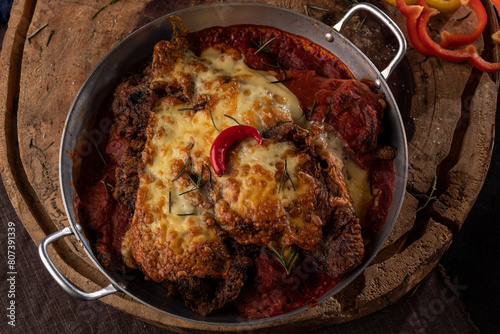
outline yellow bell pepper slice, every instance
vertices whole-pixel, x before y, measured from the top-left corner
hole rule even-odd
[[[426,2],[429,6],[438,10],[439,12],[444,13],[450,13],[458,9],[461,5],[461,1],[459,0],[426,0]],[[415,5],[417,2],[417,0],[404,0],[407,5]],[[396,0],[385,0],[392,5],[396,6]]]

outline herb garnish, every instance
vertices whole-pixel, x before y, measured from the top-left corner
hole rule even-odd
[[[254,41],[255,44],[257,44],[257,47],[260,47],[253,53],[256,54],[262,51],[262,52],[266,52],[270,47],[268,47],[268,44],[272,42],[272,41],[276,39],[276,37],[274,37],[269,40],[263,44],[262,43],[262,34],[260,34],[260,43],[258,44]]]
[[[346,107],[343,109],[330,120],[332,121],[342,114],[343,113],[350,109],[352,107],[348,106],[350,107]]]
[[[177,110],[179,111],[195,110],[202,110],[205,108],[202,106],[198,106],[200,107],[195,107],[183,108]]]
[[[326,113],[325,114],[322,120],[323,123],[326,119],[331,109],[331,106],[329,106]]]
[[[117,2],[119,0],[111,0],[108,4],[102,7],[95,13],[94,14],[90,19],[91,20],[92,20],[103,10],[107,7]]]
[[[441,71],[439,72],[443,72],[443,70],[440,60],[437,56],[433,57],[435,58],[436,64],[438,68]]]
[[[97,144],[94,143],[94,145],[96,149],[98,154],[103,162],[106,167],[107,165],[107,163],[99,149],[97,145]]]
[[[210,115],[213,125],[218,132],[220,132],[220,131],[215,124],[211,110],[209,110]]]
[[[184,172],[191,161],[191,157],[189,157],[186,162],[180,173],[173,179],[170,181],[173,182],[179,178]]]
[[[352,7],[357,4],[358,4],[358,1],[356,0],[342,0],[348,7],[342,10],[341,13],[347,12]]]
[[[290,274],[291,270],[295,264],[298,258],[298,252],[296,252],[292,246],[290,246],[285,249],[285,248],[284,244],[282,247],[281,252],[278,252],[275,247],[271,245],[270,248],[272,250],[273,254],[272,254],[281,265],[285,268],[287,275]]]
[[[180,193],[179,196],[198,190],[200,187],[201,182],[203,177],[203,172],[204,166],[203,164],[197,182],[194,182],[194,181],[189,174],[188,177],[194,185],[195,186],[191,189],[187,191]]]
[[[423,206],[418,208],[416,211],[417,212],[421,211],[422,210],[428,206],[431,201],[435,201],[440,199],[436,196],[434,196],[434,192],[436,191],[437,187],[437,176],[435,176],[432,183],[431,190],[429,195],[425,195],[419,194],[414,195],[415,197],[420,198],[426,198],[426,201]]]
[[[54,32],[55,31],[51,29],[46,43],[46,47],[48,47],[49,43]]]
[[[101,183],[103,183],[106,193],[107,196],[109,196],[108,190],[107,187],[108,185],[110,188],[114,188],[113,187],[111,184],[107,183],[107,180],[108,176],[107,176],[103,179],[105,180],[100,180]]]
[[[28,42],[31,43],[31,39],[35,36],[42,30],[49,25],[48,24],[47,22],[46,24],[45,24],[33,32],[28,38]]]
[[[456,22],[464,20],[470,16],[472,12],[471,10],[470,12],[463,17],[455,20],[458,21]]]
[[[171,191],[169,191],[169,204],[168,209],[169,207],[169,213],[171,213],[171,208],[172,204],[171,199]]]
[[[226,114],[224,114],[224,116],[229,118],[236,122],[238,125],[241,125],[236,119]]]
[[[278,191],[279,194],[286,181],[285,176],[289,179],[291,183],[294,190],[295,191],[296,189],[293,182],[287,169],[287,161],[285,158],[285,163],[283,173],[281,177],[280,183]]]
[[[329,10],[327,9],[314,6],[309,5],[305,5],[304,7],[305,9],[305,13],[307,16],[311,16],[311,10],[320,11],[329,12]]]
[[[204,164],[205,168],[206,166],[209,172],[209,182],[211,189],[212,187],[212,174],[210,169],[208,165]]]
[[[291,80],[294,77],[290,77],[288,78],[276,81],[269,82],[273,84],[286,82]],[[284,74],[285,72],[283,72],[283,76],[285,76],[285,74]]]
[[[309,116],[309,119],[311,119],[312,114],[315,108],[315,106],[317,102],[317,100],[315,99],[311,108]]]
[[[179,214],[176,215],[178,216],[191,216],[195,215],[194,211],[193,213]]]
[[[298,123],[298,121],[304,117],[305,113],[301,113],[303,114],[294,122],[294,124]]]
[[[358,29],[361,29],[363,26],[366,20],[366,17],[364,17],[360,23],[358,27]]]

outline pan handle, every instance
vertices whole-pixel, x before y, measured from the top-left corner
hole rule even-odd
[[[341,29],[343,28],[344,24],[348,22],[356,12],[364,10],[369,12],[376,17],[388,28],[389,28],[396,38],[399,46],[398,50],[395,56],[386,68],[380,72],[382,76],[386,81],[394,69],[404,57],[406,51],[407,45],[404,35],[394,21],[378,8],[370,4],[366,3],[361,3],[352,7],[337,24],[333,26],[333,29],[340,33]],[[378,85],[380,83],[374,82]],[[327,34],[327,38],[329,37]]]
[[[88,301],[98,299],[117,292],[120,291],[111,284],[100,290],[88,293],[81,290],[66,279],[58,270],[54,265],[49,256],[47,250],[48,246],[59,239],[74,234],[70,227],[67,227],[63,229],[45,237],[40,244],[38,248],[41,259],[46,268],[59,285],[70,295],[75,298]]]

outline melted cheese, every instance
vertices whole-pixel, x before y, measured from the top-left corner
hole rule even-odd
[[[263,132],[281,122],[298,120],[302,114],[298,99],[282,83],[272,84],[276,73],[251,70],[241,58],[237,59],[214,49],[208,49],[198,57],[188,50],[184,58],[177,58],[172,70],[156,76],[152,82],[169,84],[187,81],[194,97],[204,97],[206,104],[203,110],[183,110],[194,106],[171,97],[161,98],[153,109],[154,117],[149,126],[144,158],[146,164],[141,178],[132,229],[127,232],[122,245],[122,253],[128,266],[135,267],[132,254],[134,246],[130,240],[132,234],[140,230],[158,251],[156,256],[162,262],[167,253],[179,260],[187,253],[193,253],[185,260],[196,265],[184,266],[182,274],[196,274],[197,270],[208,264],[196,258],[196,247],[203,244],[217,243],[218,237],[218,225],[207,225],[207,218],[213,217],[214,211],[203,206],[195,185],[187,180],[186,174],[197,175],[205,168],[202,178],[206,181],[209,177],[205,166],[210,166],[209,149],[219,132],[235,124],[235,120],[241,124],[252,126]],[[238,184],[237,194],[232,187],[224,187],[223,197],[241,217],[246,218],[264,203],[273,202],[279,203],[278,217],[285,214],[284,208],[309,190],[309,184],[298,177],[298,161],[296,149],[290,142],[268,143],[258,147],[253,139],[243,141],[231,154],[228,164],[228,173],[219,178],[212,174],[214,181],[223,184],[230,182]],[[369,188],[367,174],[353,163],[346,160],[344,167],[352,177],[345,178],[357,211],[368,201]],[[334,138],[323,141],[328,150],[341,161],[346,154],[342,146]],[[289,220],[296,227],[301,227],[305,222],[295,217]],[[290,181],[287,177],[282,178],[285,160]],[[183,175],[173,182],[185,164],[187,168]],[[217,270],[225,267],[221,264]]]

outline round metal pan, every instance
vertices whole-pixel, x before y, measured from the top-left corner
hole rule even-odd
[[[165,290],[159,285],[134,276],[107,270],[99,263],[85,234],[77,219],[73,206],[74,185],[78,177],[78,166],[68,153],[76,149],[78,143],[102,140],[104,132],[109,130],[109,124],[97,124],[88,132],[98,110],[103,102],[114,90],[119,79],[131,65],[152,54],[153,48],[157,41],[171,38],[172,30],[169,15],[179,16],[190,31],[196,31],[213,26],[225,26],[241,24],[267,25],[305,37],[331,51],[346,64],[357,79],[369,79],[386,95],[385,131],[389,134],[391,145],[397,148],[398,153],[395,163],[396,176],[392,203],[385,223],[376,237],[367,247],[362,264],[348,274],[334,287],[317,301],[323,301],[344,288],[366,268],[384,244],[398,216],[404,195],[407,175],[407,148],[403,123],[393,96],[386,82],[388,76],[405,54],[406,42],[401,32],[393,22],[378,9],[368,4],[360,4],[352,8],[336,26],[330,27],[302,14],[274,6],[252,3],[237,2],[233,3],[217,3],[194,7],[175,12],[154,21],[131,34],[110,51],[98,64],[90,74],[80,89],[70,109],[64,129],[60,150],[60,184],[64,203],[70,226],[45,238],[39,246],[39,253],[47,269],[64,290],[77,299],[94,300],[115,292],[123,293],[152,308],[181,319],[215,325],[229,325],[233,326],[254,324],[272,321],[296,314],[310,307],[306,306],[285,314],[269,318],[254,320],[242,319],[229,307],[214,312],[208,316],[198,315],[185,306],[183,302],[173,298],[167,298]],[[339,33],[343,26],[356,11],[370,11],[394,33],[399,44],[398,53],[387,68],[380,72],[362,52]],[[101,290],[89,293],[81,291],[65,278],[54,266],[47,253],[47,246],[58,239],[74,234],[91,260],[110,281],[110,285]],[[92,149],[90,143],[86,149]]]

